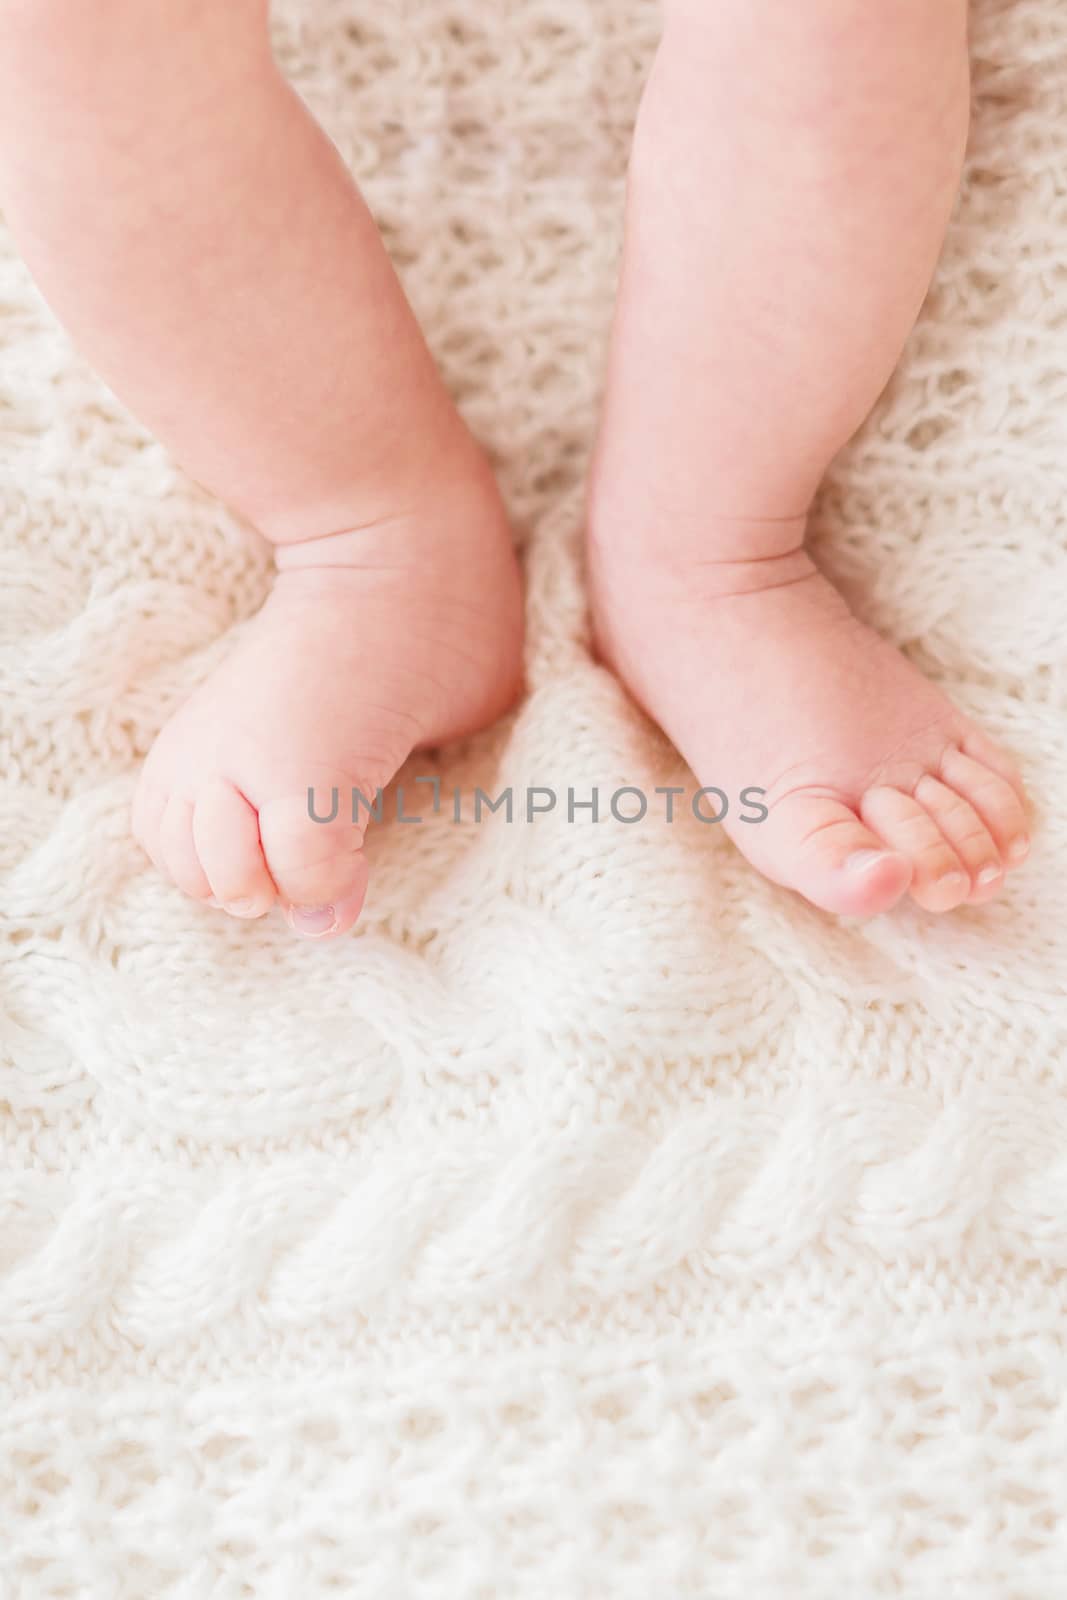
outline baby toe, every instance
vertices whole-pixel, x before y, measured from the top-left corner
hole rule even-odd
[[[765,843],[781,863],[774,874],[822,909],[841,915],[871,915],[890,909],[906,891],[911,874],[908,862],[892,850],[866,826],[849,806],[831,798],[794,794],[774,808],[764,827],[770,829]]]
[[[905,855],[912,864],[911,896],[925,911],[940,912],[951,910],[968,899],[971,889],[971,879],[956,851],[935,820],[913,796],[887,786],[876,786],[863,796],[860,809],[862,817],[887,845]]]
[[[157,869],[161,872],[165,870],[159,839],[160,824],[167,805],[168,794],[147,782],[142,774],[136,788],[132,807],[131,824],[134,837]]]
[[[959,748],[967,756],[999,775],[1014,791],[1025,813],[1027,804],[1026,791],[1018,766],[1011,756],[977,727],[970,727],[959,741]]]
[[[1029,825],[1021,787],[1012,781],[1008,768],[999,770],[953,746],[945,753],[940,766],[940,776],[944,783],[959,794],[980,818],[994,841],[1002,860],[1008,864],[1018,864],[1029,852]]]
[[[269,911],[276,897],[275,885],[265,863],[260,843],[258,816],[255,809],[240,791],[224,779],[214,779],[197,794],[193,816],[193,838],[198,856],[214,897],[223,910],[236,917],[246,919],[261,917]]]
[[[211,887],[198,856],[193,837],[193,803],[185,798],[172,794],[167,801],[159,824],[158,841],[163,868],[180,890],[192,898],[202,900],[211,898]]]
[[[304,938],[321,938],[345,932],[356,920],[362,907],[367,881],[367,868],[362,849],[363,830],[352,822],[345,803],[349,790],[341,789],[337,816],[327,821],[317,821],[311,816],[306,794],[300,798],[285,796],[260,805],[259,824],[265,858],[293,929]]]
[[[927,773],[919,780],[914,792],[915,798],[936,824],[958,857],[971,882],[971,899],[983,902],[993,897],[1003,884],[1004,869],[998,848],[990,832],[971,804],[954,789]]]

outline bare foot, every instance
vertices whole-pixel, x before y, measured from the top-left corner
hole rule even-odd
[[[1023,788],[1012,762],[894,649],[861,623],[801,549],[758,560],[677,562],[619,549],[619,540],[594,540],[589,564],[600,651],[682,752],[701,782],[735,794],[747,786],[763,788],[769,815],[763,822],[742,822],[735,806],[722,825],[747,858],[763,873],[832,913],[867,914],[886,910],[907,893],[924,909],[938,912],[991,899],[1029,848]]]
[[[134,802],[134,832],[152,859],[188,896],[215,901],[236,917],[260,917],[279,899],[295,931],[309,938],[343,934],[358,918],[368,879],[362,849],[367,813],[352,824],[350,798],[354,788],[370,800],[416,748],[477,731],[506,710],[518,693],[521,676],[522,608],[516,563],[501,502],[487,478],[393,521],[278,548],[279,573],[272,594],[231,655],[164,728],[147,759]],[[316,814],[329,816],[333,787],[341,791],[337,818],[319,823],[309,815],[308,787],[316,789]]]
[[[590,491],[590,574],[600,649],[708,787],[766,789],[767,820],[744,822],[736,810],[723,823],[744,854],[769,877],[834,913],[882,912],[906,894],[932,912],[991,898],[1029,847],[1023,792],[1012,762],[889,645],[861,624],[803,551],[804,516],[828,464],[860,425],[887,381],[925,296],[955,196],[969,119],[966,3],[880,7],[853,0],[758,0],[716,5],[666,0],[664,37],[643,99],[631,160],[626,238],[601,433]]]

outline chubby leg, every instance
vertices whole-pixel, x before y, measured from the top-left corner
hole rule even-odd
[[[807,510],[828,463],[864,419],[891,373],[929,285],[957,188],[970,110],[965,0],[667,0],[664,36],[643,101],[633,146],[625,253],[601,434],[590,493],[590,569],[598,637],[605,655],[707,783],[766,788],[770,819],[757,825],[727,822],[736,843],[761,871],[832,912],[883,911],[908,891],[931,911],[990,897],[1027,849],[1024,797],[1011,761],[882,640],[862,626],[810,561],[803,546]]]
[[[217,899],[237,915],[259,916],[279,897],[302,933],[342,932],[357,916],[365,884],[361,831],[345,812],[330,826],[309,819],[306,789],[368,791],[388,781],[414,747],[478,729],[506,708],[518,690],[522,607],[507,521],[486,463],[452,405],[389,263],[372,220],[338,155],[279,72],[270,53],[265,0],[0,0],[0,205],[43,292],[105,379],[196,477],[254,523],[277,548],[278,582],[231,658],[165,728],[147,761],[135,804],[135,830],[151,856],[189,895]]]

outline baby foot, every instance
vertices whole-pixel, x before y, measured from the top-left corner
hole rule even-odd
[[[278,548],[278,580],[231,655],[166,725],[148,756],[134,800],[134,832],[155,864],[188,896],[217,903],[237,918],[261,917],[278,898],[296,932],[311,938],[346,932],[360,913],[368,876],[362,848],[368,813],[352,823],[352,790],[372,801],[414,749],[471,733],[490,723],[514,701],[521,681],[522,601],[509,531],[495,488],[486,483],[440,498],[426,514],[409,512],[389,522]],[[332,788],[339,791],[338,815],[330,822],[311,819],[308,788],[314,787],[316,816],[329,817]]]
[[[726,790],[732,809],[722,825],[747,858],[771,880],[796,890],[818,907],[845,915],[885,911],[908,892],[919,907],[938,912],[991,899],[1029,849],[1024,791],[1012,761],[885,641],[861,623],[800,547],[758,560],[675,562],[594,539],[590,549],[590,574],[599,650],[684,755],[700,782]],[[747,786],[764,788],[769,817],[762,822],[742,822],[737,796]]]

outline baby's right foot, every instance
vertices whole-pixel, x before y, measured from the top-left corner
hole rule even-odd
[[[479,466],[454,489],[442,485],[432,503],[368,527],[279,547],[276,587],[228,659],[173,717],[148,755],[135,798],[134,832],[155,864],[185,893],[244,918],[262,917],[278,898],[296,932],[313,939],[341,934],[356,922],[368,879],[362,848],[368,813],[352,824],[352,790],[372,801],[414,749],[477,732],[513,703],[521,681],[522,605],[516,562],[504,510],[487,468]],[[308,788],[314,787],[316,815],[329,816],[333,788],[339,792],[339,815],[329,823],[311,819]]]
[[[509,706],[520,684],[521,608],[516,566],[503,507],[484,460],[456,410],[349,170],[274,60],[267,5],[258,0],[189,5],[188,0],[0,1],[0,188],[5,219],[26,243],[29,266],[91,361],[192,477],[279,547],[276,588],[223,665],[172,719],[149,754],[135,798],[135,830],[153,860],[188,895],[217,900],[237,916],[259,916],[279,897],[297,931],[316,938],[343,932],[356,919],[364,889],[363,827],[351,822],[350,790],[372,797],[416,747],[476,731]],[[308,812],[309,787],[324,817],[338,788],[338,819],[318,824]]]

